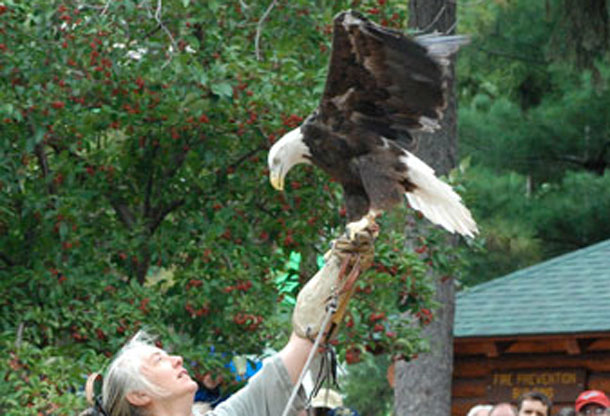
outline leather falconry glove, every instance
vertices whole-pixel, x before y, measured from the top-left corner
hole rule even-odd
[[[357,233],[352,240],[345,234],[334,241],[332,249],[326,255],[325,265],[311,278],[301,290],[298,295],[292,318],[294,332],[300,337],[314,339],[321,329],[325,331],[330,328],[333,333],[340,323],[355,287],[354,283],[359,274],[371,266],[374,256],[374,243],[378,233],[378,228],[376,225]],[[333,314],[329,328],[321,328],[329,305],[335,295],[338,295],[337,309]]]

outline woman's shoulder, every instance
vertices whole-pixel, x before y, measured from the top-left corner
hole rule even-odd
[[[212,410],[212,408],[210,404],[206,402],[195,402],[193,405],[192,410],[193,416],[203,416],[205,415]]]

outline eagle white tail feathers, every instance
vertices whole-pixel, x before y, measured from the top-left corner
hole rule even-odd
[[[417,188],[405,194],[411,207],[421,212],[427,219],[452,233],[456,232],[464,236],[473,237],[478,233],[478,228],[470,212],[463,204],[460,196],[447,184],[436,177],[433,169],[411,153],[405,152],[406,156],[400,158],[408,167],[407,177]]]

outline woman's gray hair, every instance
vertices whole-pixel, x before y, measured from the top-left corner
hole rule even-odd
[[[102,392],[102,406],[108,416],[138,416],[142,412],[136,407],[129,403],[126,397],[129,392],[138,391],[146,392],[156,396],[161,396],[165,393],[157,386],[150,382],[140,371],[142,361],[153,353],[164,351],[154,345],[154,338],[143,331],[139,331],[118,353],[109,366],[104,377]]]
[[[482,410],[487,411],[488,414],[490,410],[491,410],[493,406],[488,404],[480,404],[472,407],[467,414],[467,416],[476,416],[477,413]]]

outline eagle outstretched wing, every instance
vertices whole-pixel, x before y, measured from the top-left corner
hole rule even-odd
[[[374,131],[386,138],[404,143],[411,140],[410,132],[418,130],[432,131],[438,128],[446,102],[446,74],[445,67],[448,63],[447,57],[468,40],[466,36],[441,36],[431,35],[413,39],[401,33],[375,24],[356,11],[345,11],[334,18],[334,34],[328,74],[323,96],[320,103],[318,116],[327,124],[336,128],[350,122],[361,128]]]

